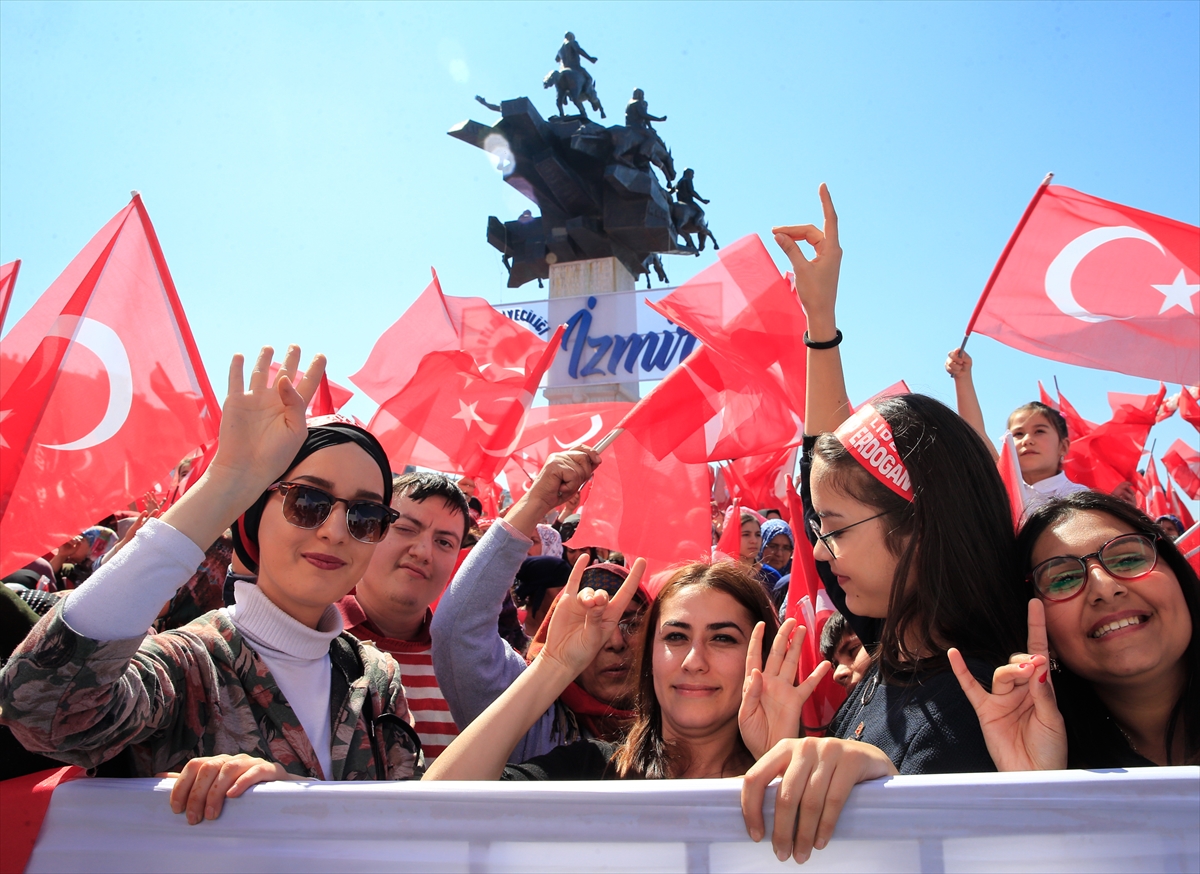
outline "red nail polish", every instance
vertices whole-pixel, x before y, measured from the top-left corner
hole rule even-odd
[[[1023,669],[1031,666],[1031,663],[1027,662],[1024,662],[1019,664],[1019,668]]]
[[[1048,676],[1048,672],[1041,674],[1038,680],[1039,682],[1044,684],[1047,680]]]

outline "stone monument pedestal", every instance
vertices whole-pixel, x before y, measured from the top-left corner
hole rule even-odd
[[[636,279],[616,257],[608,257],[551,264],[549,268],[549,291],[548,312],[550,325],[565,324],[573,312],[579,309],[588,298],[636,290]],[[614,376],[612,382],[589,382],[572,380],[572,385],[550,385],[543,391],[549,405],[606,402],[636,402],[639,398],[639,386],[637,380],[618,382]],[[551,382],[563,382],[553,377],[566,373],[566,361],[571,353],[569,349],[560,349],[551,370]],[[636,314],[631,311],[630,316],[636,324]],[[634,299],[629,297],[631,307]],[[567,346],[573,344],[573,337]]]

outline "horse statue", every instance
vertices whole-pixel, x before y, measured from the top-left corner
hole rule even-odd
[[[614,148],[613,159],[628,166],[645,170],[652,164],[658,168],[667,181],[668,185],[674,181],[676,174],[671,153],[655,131],[634,127],[615,126],[611,127]]]
[[[587,113],[583,103],[585,101],[591,104],[593,109],[600,113],[601,118],[607,118],[596,92],[594,78],[585,76],[579,71],[568,68],[553,70],[544,77],[543,84],[545,89],[555,88],[557,93],[557,106],[560,117],[565,115],[564,110],[568,100],[573,103],[582,117],[587,119]]]
[[[684,237],[687,245],[685,251],[698,255],[704,250],[706,238],[711,240],[715,251],[720,247],[711,231],[708,227],[703,209],[694,203],[674,202],[671,205],[671,217],[678,234]],[[697,234],[699,244],[698,248],[693,242],[691,234]]]

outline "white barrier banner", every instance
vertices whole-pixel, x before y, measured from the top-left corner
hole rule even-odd
[[[896,777],[855,787],[828,849],[816,852],[803,868],[775,860],[768,838],[758,845],[748,840],[740,811],[740,780],[512,784],[490,783],[277,783],[260,786],[229,802],[218,821],[189,826],[167,806],[170,781],[89,779],[62,784],[56,791],[26,872],[328,872],[662,871],[666,872],[833,871],[993,872],[1104,871],[1186,872],[1200,870],[1200,767],[1181,767],[1122,772],[1063,772]]]

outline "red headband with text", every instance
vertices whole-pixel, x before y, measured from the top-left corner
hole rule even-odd
[[[893,438],[890,426],[871,404],[865,404],[840,426],[835,432],[835,436],[866,470],[896,494],[909,501],[913,500],[914,494],[910,477],[902,461]]]

